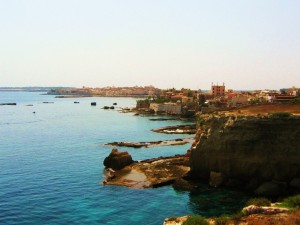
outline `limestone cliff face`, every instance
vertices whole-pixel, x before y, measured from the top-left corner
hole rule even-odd
[[[208,116],[210,117],[200,119],[200,124],[196,137],[196,141],[193,146],[190,154],[191,176],[199,178],[208,178],[211,171],[218,172],[228,179],[243,181],[248,183],[254,179],[260,182],[276,180],[288,183],[295,177],[300,177],[300,117],[277,118],[267,117]]]

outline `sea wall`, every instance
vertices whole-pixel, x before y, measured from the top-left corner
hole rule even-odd
[[[300,177],[300,117],[292,116],[285,118],[266,116],[259,117],[249,116],[225,115],[215,115],[203,116],[198,117],[198,131],[196,136],[196,140],[191,149],[190,158],[191,169],[190,173],[193,178],[208,179],[217,179],[216,186],[220,185],[235,186],[239,185],[255,191],[264,194],[261,186],[267,184],[267,189],[274,188],[275,183],[275,195],[281,192],[285,192],[290,183],[295,182],[295,178]],[[215,175],[217,178],[210,177]]]

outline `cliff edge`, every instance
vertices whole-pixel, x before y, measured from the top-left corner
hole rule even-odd
[[[240,186],[259,194],[263,195],[276,196],[300,190],[300,117],[298,116],[280,113],[276,113],[269,115],[249,115],[233,112],[224,112],[207,115],[198,115],[198,131],[196,135],[196,140],[191,149],[190,158],[190,163],[191,169],[190,173],[193,178],[210,179],[211,186],[218,186],[222,185],[231,187]]]

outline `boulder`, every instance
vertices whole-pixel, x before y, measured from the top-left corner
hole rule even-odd
[[[116,149],[112,149],[112,150],[109,156],[104,159],[104,166],[108,168],[112,168],[114,170],[119,170],[133,163],[133,161],[131,155],[127,152],[120,152]]]

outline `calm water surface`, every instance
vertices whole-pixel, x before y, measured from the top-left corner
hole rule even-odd
[[[111,106],[114,102],[118,102],[118,107],[131,107],[135,105],[135,99],[129,98],[94,98],[60,99],[34,92],[0,92],[0,103],[9,102],[16,102],[18,106],[0,106],[0,224],[20,224],[24,225],[41,224],[100,224],[119,225],[162,224],[164,218],[176,215],[182,215],[200,213],[205,216],[213,216],[233,212],[242,205],[246,198],[241,194],[224,190],[216,190],[205,187],[195,195],[188,192],[177,192],[170,186],[154,189],[138,190],[112,186],[103,186],[101,182],[104,167],[102,163],[104,159],[111,151],[111,147],[102,146],[107,142],[118,141],[149,141],[171,139],[188,136],[180,135],[172,135],[153,133],[151,129],[169,125],[179,124],[182,122],[170,121],[149,121],[149,117],[140,117],[129,114],[123,114],[116,111],[106,111],[99,108],[106,105]],[[137,160],[161,156],[168,156],[185,153],[190,145],[150,148],[141,149],[119,148],[127,151]],[[97,107],[90,106],[91,101],[97,101]],[[51,101],[55,104],[42,104],[46,101]],[[77,100],[81,104],[73,104]]]

